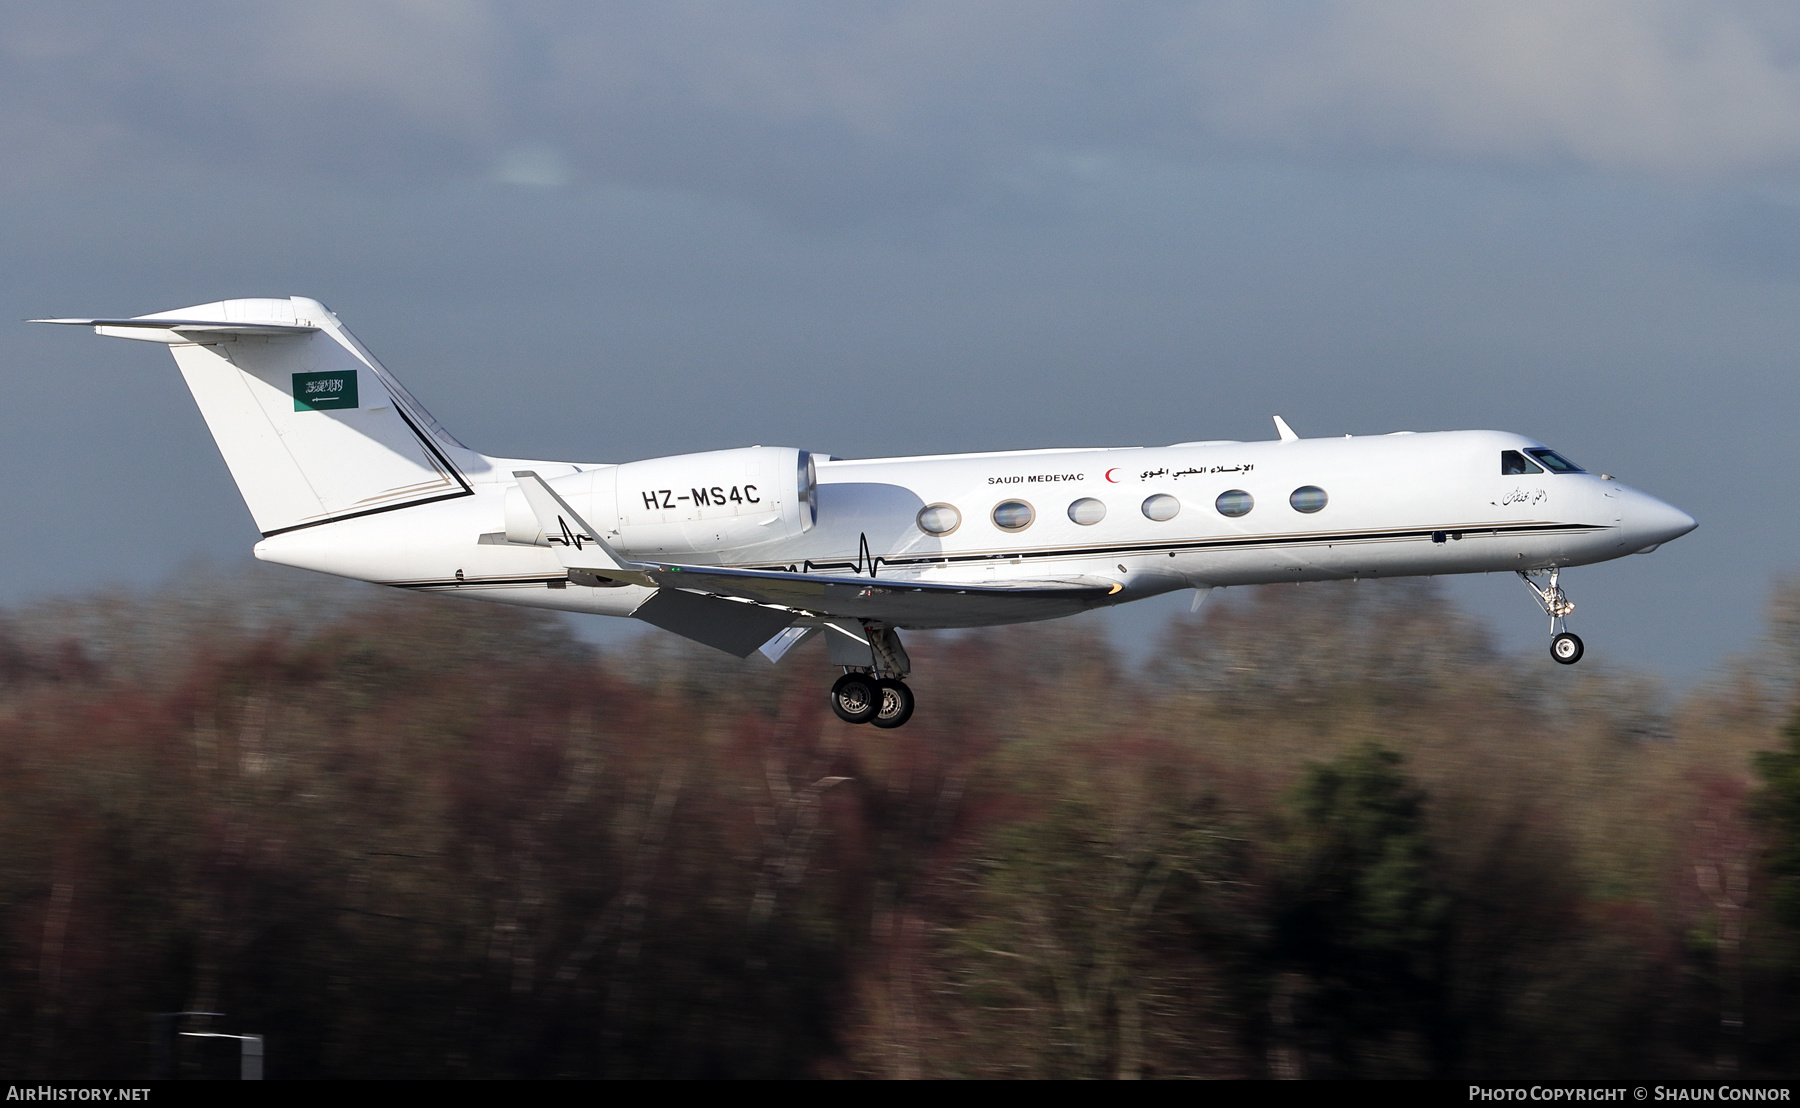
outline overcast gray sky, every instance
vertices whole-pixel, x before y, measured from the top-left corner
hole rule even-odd
[[[482,3],[475,0],[295,0],[272,6],[175,0],[165,3],[17,3],[0,11],[0,317],[142,313],[239,295],[320,297],[469,445],[492,453],[608,461],[760,442],[857,455],[1271,437],[1274,412],[1308,435],[1483,427],[1521,431],[1687,509],[1702,528],[1660,552],[1567,575],[1590,658],[1692,679],[1754,640],[1772,581],[1795,569],[1800,337],[1800,10],[1789,4],[1678,0],[1330,3]],[[198,555],[239,559],[256,534],[164,350],[23,324],[0,326],[8,528],[0,602],[115,583],[149,587]],[[1516,580],[1490,576],[1454,586],[1511,643],[1539,648],[1543,622]]]

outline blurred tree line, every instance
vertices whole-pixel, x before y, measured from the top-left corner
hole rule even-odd
[[[1793,725],[1800,587],[1777,593],[1765,646],[1675,702],[1641,676],[1501,655],[1427,583],[1245,589],[1169,625],[1147,664],[1129,668],[1092,623],[910,637],[921,711],[902,731],[844,727],[824,708],[825,658],[808,646],[779,667],[735,660],[657,633],[628,648],[596,649],[534,612],[335,585],[264,569],[240,577],[202,569],[190,587],[41,604],[0,618],[0,1070],[9,1079],[147,1077],[153,1012],[218,1011],[183,1028],[264,1034],[270,1077],[1370,1077],[1541,1078],[1789,1076],[1800,1066],[1800,726]],[[187,1077],[223,1072],[187,1039],[176,1064]]]

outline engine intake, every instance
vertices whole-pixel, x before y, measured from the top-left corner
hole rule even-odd
[[[752,447],[657,458],[594,469],[549,480],[548,484],[622,553],[636,555],[708,554],[768,545],[806,533],[816,522],[816,469],[810,452],[786,447]],[[508,541],[549,546],[549,541],[520,489],[507,491],[505,505],[506,533]]]

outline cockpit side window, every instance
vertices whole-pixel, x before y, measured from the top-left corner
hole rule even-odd
[[[1524,456],[1519,450],[1503,450],[1501,454],[1501,475],[1519,475],[1543,473],[1542,469]]]
[[[1544,448],[1533,448],[1526,451],[1531,457],[1535,459],[1548,469],[1556,473],[1585,473],[1583,469],[1552,450]]]

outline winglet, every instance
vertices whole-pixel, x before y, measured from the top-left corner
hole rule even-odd
[[[534,471],[515,471],[513,475],[559,558],[566,568],[582,570],[613,579],[654,588],[659,586],[644,571],[647,567],[623,560],[600,536],[599,531],[587,522]]]
[[[1275,415],[1273,419],[1281,442],[1296,441],[1300,438],[1280,415]]]

